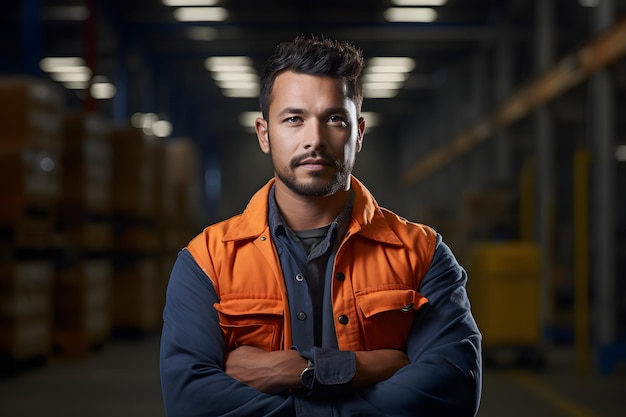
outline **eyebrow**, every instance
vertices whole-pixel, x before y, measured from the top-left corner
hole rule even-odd
[[[291,107],[287,107],[278,113],[279,117],[286,114],[295,114],[299,115],[307,113],[304,109]],[[334,113],[349,114],[348,110],[344,107],[332,107],[324,110],[323,114],[336,114]]]
[[[283,109],[277,114],[280,116],[288,114],[302,114],[306,113],[305,110],[300,108],[287,107]]]

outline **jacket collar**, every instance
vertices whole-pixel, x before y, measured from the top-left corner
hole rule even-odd
[[[356,177],[351,176],[351,186],[355,195],[351,221],[348,231],[350,235],[356,234],[369,239],[393,245],[402,245],[401,241],[387,223],[380,207],[370,192]],[[236,218],[229,229],[225,234],[223,240],[228,241],[254,239],[268,231],[268,200],[271,188],[276,181],[272,178],[260,189],[254,194],[243,213]]]

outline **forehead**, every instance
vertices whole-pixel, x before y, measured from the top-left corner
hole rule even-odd
[[[291,105],[301,102],[301,104],[310,104],[321,101],[331,101],[335,103],[344,103],[348,97],[346,84],[342,79],[329,76],[302,74],[287,70],[282,72],[277,75],[274,81],[269,102],[271,108],[273,103],[278,106],[287,105]]]

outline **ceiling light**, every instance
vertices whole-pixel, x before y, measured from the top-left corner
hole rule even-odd
[[[71,82],[75,81],[82,82],[86,82],[90,80],[92,75],[92,72],[90,68],[85,66],[70,66],[64,67],[58,66],[60,67],[56,67],[54,71],[50,71],[50,77],[56,81],[63,82]]]
[[[93,80],[92,84],[90,88],[90,93],[93,98],[98,99],[109,99],[115,96],[116,90],[115,86],[111,83],[103,76],[96,76]]]
[[[170,136],[173,130],[172,123],[167,120],[159,120],[154,122],[152,126],[152,130],[153,134],[157,137],[164,138]]]
[[[142,130],[145,135],[149,136],[153,136],[161,138],[169,137],[173,131],[172,123],[165,118],[161,117],[155,113],[151,112],[145,113],[138,112],[133,114],[130,118],[131,125]]]
[[[227,81],[216,81],[217,86],[222,89],[254,89],[258,88],[259,84],[258,82],[252,81],[225,80]]]
[[[368,73],[365,73],[363,77],[363,83],[369,83],[392,82],[404,82],[408,78],[408,74],[403,72],[372,72]]]
[[[392,22],[431,22],[437,19],[437,12],[431,8],[398,8],[394,7],[385,10],[384,15],[386,20]]]
[[[626,162],[626,145],[617,145],[615,151],[615,156],[617,161],[620,162]]]
[[[156,114],[151,112],[145,113],[138,112],[133,114],[130,119],[132,126],[139,128],[150,133],[151,135],[152,130],[152,126],[160,119]]]
[[[256,97],[259,93],[259,80],[253,65],[253,60],[246,56],[216,56],[205,59],[205,66],[210,72],[218,87],[222,90],[222,94],[227,97]]]
[[[402,83],[400,82],[372,82],[374,83],[369,83],[364,85],[364,88],[372,90],[400,89],[402,87]]]
[[[395,97],[403,86],[405,81],[409,78],[409,73],[415,68],[415,61],[408,57],[373,57],[368,60],[363,77],[363,82],[364,96],[368,98],[388,98]]]
[[[88,82],[91,78],[91,72],[54,72],[49,76],[54,80],[60,82]]]
[[[131,114],[130,121],[132,126],[138,128],[142,127],[143,125],[144,114],[139,112],[137,112],[132,115]]]
[[[250,82],[258,82],[258,77],[255,73],[251,72],[245,72],[212,72],[211,74],[212,78],[216,81],[227,81]]]
[[[228,12],[225,8],[217,7],[179,7],[174,12],[175,19],[182,22],[215,21],[222,21],[226,20],[228,16]]]
[[[89,82],[92,76],[92,72],[90,68],[85,65],[85,61],[79,57],[47,57],[40,60],[40,67],[43,71],[48,72],[53,80],[63,83],[64,87],[68,89],[87,89],[89,86]]]
[[[249,57],[243,56],[218,56],[205,59],[205,67],[212,72],[254,72],[252,65],[252,61]]]
[[[259,93],[259,88],[249,89],[244,88],[240,89],[236,89],[223,89],[222,92],[223,95],[230,98],[254,98],[258,97]]]
[[[218,4],[220,0],[162,0],[162,3],[167,6],[173,6],[177,7],[186,6],[214,6]]]
[[[90,93],[93,98],[98,99],[110,99],[115,96],[116,90],[115,86],[110,83],[96,83],[91,85],[90,89]]]
[[[54,169],[56,164],[55,163],[54,159],[49,156],[45,153],[41,153],[37,155],[42,158],[39,161],[39,166],[42,171],[47,172],[52,172]]]
[[[59,68],[75,67],[80,66],[86,66],[85,62],[82,58],[78,57],[49,57],[43,58],[40,62],[40,67],[43,71],[48,72],[53,72],[58,71]]]
[[[399,6],[414,6],[412,7],[421,6],[432,7],[437,6],[441,6],[447,3],[447,0],[392,0],[392,4]]]
[[[600,0],[579,0],[579,5],[583,7],[596,7],[600,5]]]
[[[406,57],[375,57],[369,59],[367,62],[366,73],[388,73],[392,72],[401,73],[407,73],[413,70],[415,66],[415,62],[412,58]]]

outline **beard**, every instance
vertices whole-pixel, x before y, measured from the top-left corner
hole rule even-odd
[[[348,183],[351,171],[338,159],[319,151],[314,151],[307,154],[293,158],[287,166],[281,169],[275,165],[275,175],[293,192],[303,196],[316,197],[326,197],[334,194],[343,187],[344,189]],[[322,158],[331,163],[335,168],[334,174],[331,179],[325,178],[328,175],[324,172],[312,172],[308,173],[309,179],[305,180],[298,180],[295,172],[300,163],[307,158]]]

